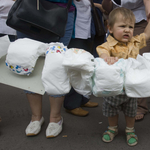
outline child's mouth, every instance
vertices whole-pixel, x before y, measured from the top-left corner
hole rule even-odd
[[[129,35],[124,35],[123,37],[127,39],[129,38]]]

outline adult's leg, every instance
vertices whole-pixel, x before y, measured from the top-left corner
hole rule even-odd
[[[70,92],[70,93],[65,96],[64,107],[67,109],[72,109],[77,108],[79,107],[81,102],[80,103],[80,98],[82,101],[81,97],[83,97],[78,95],[80,94],[76,94],[76,93],[72,88]],[[61,42],[66,46],[68,46],[70,42],[72,36],[74,24],[74,12],[69,12],[68,15],[68,19],[67,23],[64,37],[61,38],[60,41]],[[78,106],[76,107],[77,104],[72,104],[68,101],[72,101],[75,97],[76,98],[74,102],[78,100],[77,99],[79,100]]]
[[[35,93],[27,91],[25,91],[26,93],[27,98],[29,102],[32,114],[31,121],[40,121],[40,120],[42,117],[42,95]],[[18,31],[17,32],[17,37],[18,39],[23,38],[29,38],[33,39],[31,37],[25,34]]]
[[[64,104],[64,108],[67,110],[65,111],[74,115],[81,116],[86,116],[89,112],[81,108],[82,100],[82,95],[77,93],[72,87],[70,91],[65,97]],[[88,103],[89,99],[87,99],[87,101]]]
[[[42,117],[42,95],[36,94],[37,93],[33,94],[29,94],[27,93],[26,95],[29,102],[32,114],[31,121],[40,121],[40,120]]]
[[[68,46],[72,36],[74,23],[74,12],[70,12],[68,15],[68,20],[66,28],[66,31],[64,37],[61,38],[60,41],[61,42],[66,46]],[[82,97],[77,94],[76,93],[72,88],[70,92],[70,93],[65,96],[64,107],[67,109],[72,109],[76,108],[75,104],[72,104],[68,102],[71,101],[75,98],[78,98],[74,100],[80,99],[79,100],[79,102],[81,98]],[[79,105],[77,107],[81,105],[79,103]]]
[[[82,103],[82,95],[77,93],[72,87],[70,91],[65,97],[64,102],[64,108],[68,109],[69,110],[70,110],[80,107]],[[88,99],[87,102],[89,101]]]
[[[64,101],[65,96],[64,98],[64,96],[59,97],[55,97],[49,96],[50,104],[50,122],[55,122],[56,123],[60,121],[62,117],[61,116],[61,108]]]
[[[28,91],[27,93],[26,91],[26,95],[29,102],[32,114],[31,121],[27,127],[25,131],[26,135],[29,136],[34,136],[38,134],[39,134],[40,130],[41,132],[41,127],[44,122],[44,118],[42,116],[42,95],[41,95],[34,93]]]
[[[143,119],[145,114],[148,112],[147,99],[150,99],[150,98],[141,98],[137,100],[138,105],[137,110],[137,114],[135,118],[135,120],[139,120]],[[135,26],[134,32],[134,36],[137,35],[138,35],[144,32],[145,28],[147,24],[148,23],[144,20],[139,23],[136,23]],[[147,46],[141,49],[140,52],[141,55],[146,52],[150,52],[150,40],[147,41]]]
[[[64,100],[64,96],[49,96],[50,104],[50,122],[46,130],[46,137],[49,138],[55,137],[59,135],[61,133],[62,129],[63,121],[63,117],[61,115],[61,108]]]
[[[141,98],[137,100],[137,105],[138,105],[137,109],[137,113],[135,119],[137,121],[143,119],[145,114],[149,111],[148,110],[147,100],[149,100],[150,98]]]
[[[46,136],[47,138],[56,137],[58,135],[59,135],[62,130],[63,119],[61,115],[61,108],[64,101],[64,96],[49,96],[50,104],[50,122],[46,130]],[[69,43],[73,32],[74,18],[74,12],[69,12],[68,14],[68,18],[65,31],[65,35],[62,38],[61,37],[59,42],[63,43],[66,46],[68,46]]]
[[[26,90],[26,95],[29,102],[29,103],[31,110],[32,114],[31,119],[31,121],[27,127],[25,131],[27,136],[32,136],[36,135],[40,132],[42,124],[43,124],[44,120],[44,118],[42,116],[42,95],[35,93],[27,91]],[[17,32],[17,36],[18,40],[20,38],[26,38],[24,37],[28,38],[32,39],[33,38],[25,34],[18,31]]]

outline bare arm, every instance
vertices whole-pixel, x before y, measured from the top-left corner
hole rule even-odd
[[[104,10],[107,10],[105,11],[109,13],[108,14],[112,11],[113,7],[113,4],[111,0],[103,0],[102,2],[102,6]]]
[[[146,41],[150,39],[150,20],[149,18],[148,24],[145,29],[144,31],[146,39]]]
[[[102,5],[98,3],[94,3],[94,6],[100,9],[101,12],[107,14],[107,12],[103,9]]]
[[[150,20],[150,0],[143,0],[145,6],[145,10],[147,18],[147,22],[148,21]]]

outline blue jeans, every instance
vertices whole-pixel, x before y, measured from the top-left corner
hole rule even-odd
[[[60,38],[60,41],[58,41],[62,43],[66,46],[68,46],[72,36],[74,24],[74,14],[76,13],[72,12],[69,12],[68,14],[68,18],[66,28],[64,37]]]
[[[74,12],[69,12],[68,15],[67,25],[66,26],[65,33],[64,37],[60,38],[60,41],[58,42],[62,42],[65,46],[68,46],[72,36],[74,23]],[[27,35],[18,31],[17,32],[17,38],[29,38],[33,39],[34,38],[30,37]],[[66,95],[51,95],[49,96],[56,97],[61,97]],[[34,92],[29,91],[25,91],[25,93],[32,94],[34,94]]]

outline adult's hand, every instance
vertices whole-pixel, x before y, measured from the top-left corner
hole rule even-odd
[[[145,10],[147,18],[148,23],[150,19],[150,0],[143,0],[145,6]]]
[[[102,6],[105,11],[109,14],[112,10],[113,8],[113,4],[111,0],[103,0],[102,2]]]

